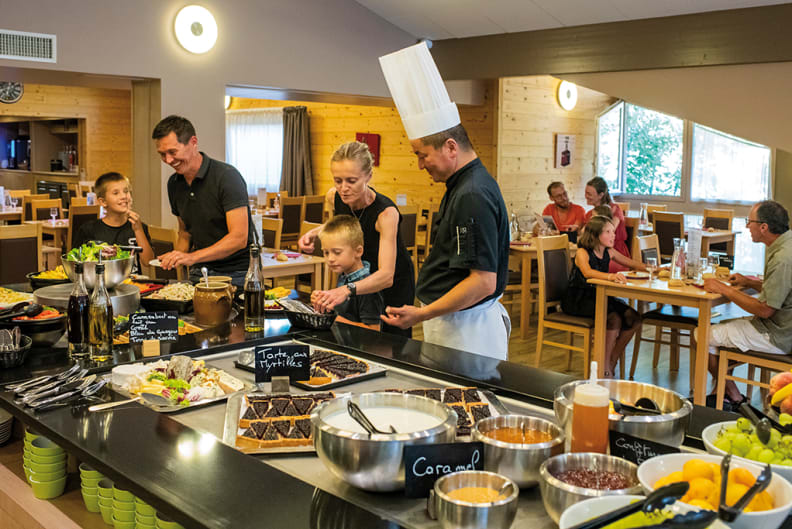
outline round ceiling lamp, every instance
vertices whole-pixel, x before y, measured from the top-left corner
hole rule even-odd
[[[191,52],[197,54],[205,53],[211,49],[216,42],[218,33],[217,25],[213,16],[209,10],[201,6],[195,5],[190,5],[181,9],[177,15],[174,24],[174,28],[177,39],[182,47]]]
[[[564,110],[569,111],[573,110],[576,105],[578,96],[576,84],[566,81],[562,81],[558,87],[557,96],[559,104]]]

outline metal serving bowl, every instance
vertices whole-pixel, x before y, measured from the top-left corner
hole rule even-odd
[[[483,471],[462,471],[446,475],[437,480],[428,501],[428,505],[430,516],[437,519],[443,529],[506,529],[510,528],[515,517],[518,505],[519,489],[515,483],[504,476],[495,473]],[[465,487],[480,487],[500,490],[507,483],[511,483],[511,488],[507,488],[505,497],[489,503],[474,503],[453,499],[447,494],[454,490]]]
[[[484,442],[484,470],[495,472],[513,480],[521,488],[535,487],[539,481],[539,467],[547,458],[562,453],[564,446],[564,433],[557,425],[550,421],[537,417],[518,415],[502,415],[482,419],[475,424],[472,433],[473,440]],[[552,439],[548,442],[528,444],[501,442],[485,434],[499,428],[509,427],[522,428],[524,424],[525,430],[537,430],[551,435]]]
[[[395,491],[404,488],[405,475],[403,455],[403,446],[421,444],[449,443],[455,441],[457,416],[450,408],[435,400],[414,395],[390,393],[366,393],[358,395],[339,398],[323,403],[312,412],[311,417],[315,448],[319,457],[334,475],[361,489],[373,491]],[[389,407],[404,408],[421,411],[438,417],[443,422],[432,428],[411,433],[377,434],[357,433],[337,428],[325,422],[326,417],[346,409],[350,398],[365,412],[368,407]]]
[[[105,284],[108,289],[112,288],[119,284],[129,277],[133,264],[134,256],[124,259],[120,259],[101,261],[105,266]],[[85,285],[88,290],[92,290],[96,283],[95,268],[96,262],[90,261],[83,262],[83,274]],[[62,262],[65,271],[70,281],[74,281],[76,277],[74,270],[76,261],[67,260],[65,256],[62,256]]]
[[[547,514],[557,523],[566,508],[578,502],[588,498],[614,495],[639,494],[643,491],[637,476],[637,465],[618,457],[595,453],[569,453],[555,456],[545,461],[540,468],[540,489],[543,502]],[[603,490],[579,487],[568,484],[554,477],[565,471],[576,469],[602,470],[621,473],[631,479],[634,485],[628,488],[612,490]]]
[[[625,416],[621,417],[611,414],[609,418],[609,426],[611,430],[673,446],[681,446],[693,407],[690,402],[677,393],[655,385],[632,381],[611,379],[598,379],[597,384],[607,387],[610,392],[610,397],[619,401],[631,404],[641,397],[652,399],[664,413],[659,415]],[[589,381],[581,380],[562,385],[556,389],[554,397],[554,410],[558,423],[568,435],[572,422],[572,405],[575,387]]]
[[[11,320],[0,322],[0,329],[12,329],[18,325],[22,334],[31,338],[33,346],[45,346],[52,345],[58,341],[63,335],[66,329],[66,321],[67,315],[63,313],[57,317],[39,320],[21,320],[17,321]]]

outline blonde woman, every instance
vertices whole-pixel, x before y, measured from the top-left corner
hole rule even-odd
[[[334,185],[326,194],[326,209],[337,215],[351,215],[359,220],[364,236],[364,250],[362,259],[369,263],[371,275],[351,284],[324,291],[319,291],[311,297],[318,311],[331,310],[351,296],[381,292],[386,306],[397,307],[414,304],[415,288],[413,264],[399,232],[401,216],[394,202],[389,198],[375,191],[369,184],[372,177],[373,158],[366,143],[351,142],[340,146],[331,157],[331,169]],[[313,252],[315,239],[320,227],[306,233],[298,242],[302,252]],[[402,329],[384,324],[381,331],[411,337],[411,329]]]

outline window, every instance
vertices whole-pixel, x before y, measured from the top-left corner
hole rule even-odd
[[[283,145],[283,108],[266,108],[247,110],[232,110],[226,112],[226,161],[238,169],[246,182],[249,196],[257,195],[258,188],[265,188],[270,192],[276,192],[280,189]]]
[[[769,198],[771,149],[694,123],[693,128],[692,162],[691,173],[691,200],[712,201],[739,201],[753,203]]]
[[[598,142],[597,159],[598,175],[606,180],[610,189],[620,189],[620,177],[619,171],[620,165],[622,116],[625,103],[619,103],[600,117],[598,124]]]

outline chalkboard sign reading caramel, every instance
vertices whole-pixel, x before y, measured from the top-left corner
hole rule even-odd
[[[419,498],[428,496],[429,492],[433,487],[436,480],[443,476],[454,472],[472,470],[483,470],[483,443],[479,442],[425,445],[409,445],[404,447],[405,477],[405,496],[412,498]]]
[[[169,342],[175,342],[178,338],[178,311],[154,311],[152,312],[130,314],[129,341],[133,343],[140,343],[146,340],[153,340]]]
[[[254,366],[256,383],[268,382],[275,376],[288,376],[292,382],[302,380],[308,380],[310,376],[310,347],[306,345],[278,345],[268,346],[255,346],[255,353]]]

